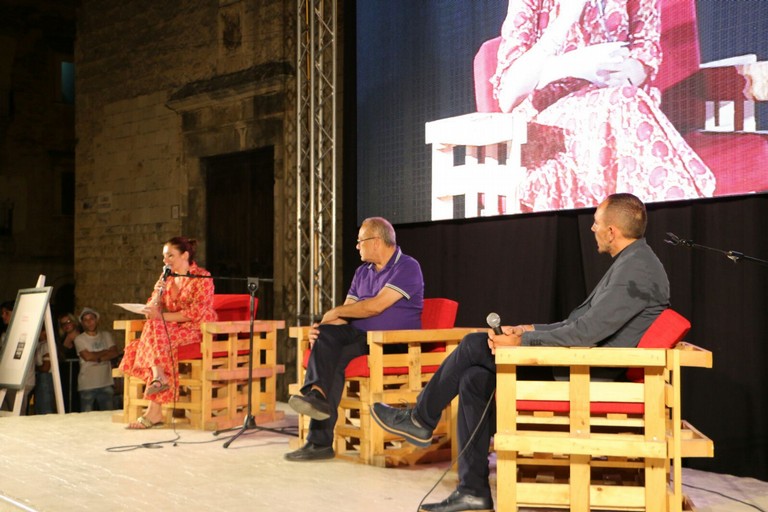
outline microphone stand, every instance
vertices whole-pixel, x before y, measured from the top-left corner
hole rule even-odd
[[[294,435],[283,430],[257,426],[252,410],[253,368],[254,337],[255,297],[258,290],[260,279],[254,277],[240,278],[219,277],[190,274],[182,274],[170,273],[174,277],[199,278],[204,278],[238,281],[247,281],[247,288],[250,296],[249,307],[249,340],[247,408],[242,427],[234,427],[226,429],[214,431],[212,435],[217,436],[221,433],[239,429],[239,431],[230,438],[223,444],[223,448],[228,448],[230,444],[248,430],[253,430],[268,431],[285,435]],[[272,279],[261,279],[263,281],[272,281]]]
[[[764,266],[768,266],[768,261],[750,256],[744,254],[738,251],[730,250],[723,250],[694,243],[692,240],[682,239],[673,233],[667,232],[667,237],[664,241],[669,244],[677,246],[682,246],[690,248],[703,249],[723,254],[729,259],[735,263],[737,263],[743,260],[759,264]]]

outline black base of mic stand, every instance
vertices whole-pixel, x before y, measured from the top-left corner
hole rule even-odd
[[[247,408],[242,427],[234,427],[222,430],[213,431],[213,435],[217,436],[222,433],[238,430],[234,435],[223,444],[223,448],[227,448],[239,437],[248,430],[268,431],[285,435],[295,435],[282,430],[258,426],[252,413],[253,364],[254,342],[254,322],[255,298],[258,287],[258,279],[248,278],[248,289],[250,297],[249,314],[250,329],[249,334],[248,382],[248,392]]]
[[[729,259],[735,263],[742,261],[748,261],[759,264],[764,266],[768,266],[768,261],[746,255],[740,252],[731,250],[726,251],[697,244],[690,240],[682,239],[673,233],[667,232],[667,237],[664,241],[672,245],[681,246],[692,248],[703,249],[720,253],[724,255]]]

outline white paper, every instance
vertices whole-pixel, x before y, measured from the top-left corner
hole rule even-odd
[[[133,313],[144,315],[148,311],[148,307],[146,304],[138,303],[114,303],[115,305]]]

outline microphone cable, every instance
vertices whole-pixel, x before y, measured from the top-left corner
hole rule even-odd
[[[481,417],[463,448],[456,457],[456,458],[451,461],[447,469],[442,473],[434,484],[424,496],[419,503],[416,510],[419,511],[427,498],[436,488],[441,483],[448,473],[458,461],[472,443],[480,427],[487,418],[487,414],[495,398],[495,388],[494,388],[482,413]],[[450,442],[458,442],[458,439],[452,440]]]

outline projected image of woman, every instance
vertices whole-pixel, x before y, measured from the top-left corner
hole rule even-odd
[[[604,197],[617,191],[633,193],[647,202],[712,196],[715,189],[715,176],[683,139],[659,108],[660,92],[651,85],[662,58],[660,44],[660,0],[510,0],[502,31],[497,70],[491,81],[502,112],[516,111],[529,120],[529,144],[524,146],[523,163],[527,171],[519,190],[522,211],[534,211],[595,206]]]

